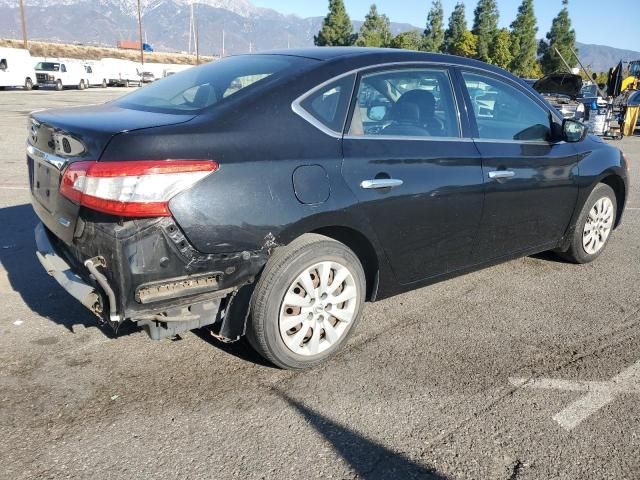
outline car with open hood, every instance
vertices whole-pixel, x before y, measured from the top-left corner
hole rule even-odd
[[[580,75],[569,73],[555,73],[546,76],[540,79],[533,84],[533,89],[539,93],[566,118],[580,119],[584,118],[585,106],[579,99],[583,85],[583,81]]]

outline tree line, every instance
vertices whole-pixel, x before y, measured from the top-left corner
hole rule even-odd
[[[459,1],[450,15],[446,29],[444,23],[445,16],[441,0],[434,0],[427,16],[426,27],[423,33],[415,30],[400,33],[394,36],[391,31],[390,20],[386,15],[379,12],[376,5],[372,5],[359,32],[355,32],[343,0],[329,0],[329,11],[323,22],[321,30],[314,39],[317,46],[349,46],[398,48],[450,54],[473,58],[504,68],[519,76],[527,78],[538,78],[545,74],[566,70],[565,64],[555,49],[559,51],[571,68],[575,67],[577,62],[570,50],[576,51],[576,38],[568,11],[568,0],[562,0],[562,8],[552,22],[550,30],[542,40],[538,41],[536,37],[538,30],[533,0],[522,0],[516,16],[509,28],[498,28],[499,14],[497,0],[479,0],[473,13],[472,30],[467,27],[465,3]]]

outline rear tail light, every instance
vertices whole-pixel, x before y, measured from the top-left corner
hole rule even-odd
[[[146,161],[98,162],[93,161],[73,163],[65,169],[60,186],[60,193],[71,201],[91,209],[113,215],[128,217],[145,217],[170,216],[168,205],[170,199],[218,169],[219,165],[215,162],[207,160],[169,160],[155,161]]]

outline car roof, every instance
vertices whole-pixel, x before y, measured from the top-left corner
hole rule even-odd
[[[517,77],[498,67],[473,59],[451,55],[402,49],[353,47],[309,47],[277,50],[258,52],[262,55],[285,55],[324,61],[346,62],[353,61],[364,64],[369,57],[373,64],[378,64],[398,62],[433,62],[480,68],[487,71],[492,71],[501,75],[517,80]]]

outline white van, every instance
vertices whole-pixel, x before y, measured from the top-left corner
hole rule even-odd
[[[100,62],[106,78],[107,82],[110,86],[130,86],[131,84],[135,84],[141,87],[142,81],[142,73],[138,64],[129,60],[110,58],[103,58]]]
[[[35,67],[37,79],[40,86],[54,86],[56,90],[62,90],[70,87],[84,90],[87,86],[85,78],[86,72],[81,62],[72,60],[64,59],[54,59],[38,62]]]
[[[108,82],[106,76],[102,67],[101,63],[96,61],[88,61],[83,63],[83,66],[85,70],[85,82],[87,87],[98,86],[104,88],[108,87]]]
[[[180,72],[188,69],[193,68],[193,65],[175,64],[168,64],[164,70],[163,75],[163,77],[167,77]]]
[[[37,83],[36,73],[34,69],[34,62],[28,50],[15,48],[6,48],[2,47],[0,50],[0,88],[21,86],[26,90],[31,90]]]

